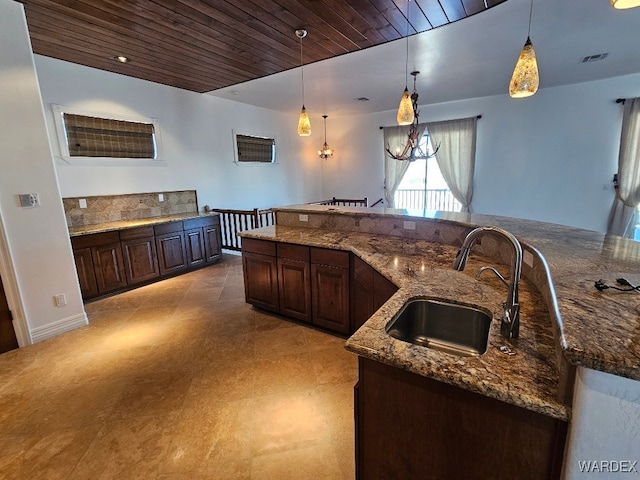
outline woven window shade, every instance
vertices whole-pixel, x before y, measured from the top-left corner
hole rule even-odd
[[[273,154],[275,140],[271,138],[265,138],[242,135],[238,134],[236,136],[238,159],[239,162],[254,162],[271,163],[274,161]]]
[[[64,113],[64,121],[70,156],[89,157],[134,158],[145,158],[152,159],[156,157],[154,134],[154,126],[151,124],[94,117]]]

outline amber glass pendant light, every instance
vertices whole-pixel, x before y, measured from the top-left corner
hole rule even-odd
[[[304,72],[302,39],[307,36],[307,30],[303,29],[300,29],[295,31],[296,36],[300,39],[301,76],[302,90],[302,106],[300,114],[298,123],[297,132],[299,136],[309,136],[311,133],[311,129],[310,120],[305,108],[304,103]]]
[[[636,7],[640,6],[640,0],[610,0],[611,5],[615,8],[618,9],[627,9]]]
[[[531,96],[537,92],[539,85],[539,75],[536,57],[534,48],[530,38],[530,33],[532,10],[533,0],[531,1],[529,20],[528,35],[513,72],[509,86],[509,95],[513,98],[523,98]]]
[[[406,51],[405,74],[405,87],[399,105],[397,115],[397,124],[403,126],[412,124],[414,120],[414,111],[413,106],[407,85],[408,81],[408,66],[409,44],[409,0],[407,0],[407,8],[406,17],[407,21],[406,36]]]

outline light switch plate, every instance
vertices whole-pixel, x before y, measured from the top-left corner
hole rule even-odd
[[[308,222],[308,215],[306,214],[300,214],[299,217],[299,221],[304,222]]]
[[[403,228],[406,230],[416,230],[416,223],[412,221],[404,221],[403,224]]]
[[[79,208],[83,209],[87,208],[87,203],[86,199],[82,198],[80,199],[79,200]]]
[[[21,207],[40,207],[39,196],[37,193],[29,193],[27,194],[19,194],[20,203]]]
[[[163,202],[164,200],[164,194],[159,192],[158,197],[159,202]]]

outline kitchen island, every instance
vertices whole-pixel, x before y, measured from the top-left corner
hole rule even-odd
[[[601,277],[610,282],[622,276],[637,285],[640,248],[634,242],[589,231],[532,221],[462,213],[424,212],[420,214],[387,209],[337,208],[318,206],[294,206],[276,210],[276,226],[247,232],[246,237],[347,250],[361,258],[401,289],[346,341],[346,348],[364,359],[387,365],[554,418],[583,426],[593,412],[584,412],[580,403],[577,419],[571,408],[574,382],[583,394],[584,382],[574,380],[576,367],[581,366],[588,372],[611,374],[633,389],[640,378],[640,352],[636,294],[595,290],[593,282]],[[475,279],[473,274],[479,265],[508,264],[498,243],[484,240],[465,272],[453,271],[451,263],[466,234],[477,225],[496,225],[518,236],[525,252],[523,267],[521,329],[520,338],[511,342],[517,355],[505,356],[497,349],[506,342],[499,334],[498,321],[492,323],[487,354],[476,357],[458,357],[399,341],[387,335],[384,328],[409,298],[426,297],[455,301],[488,309],[497,317],[507,292],[504,286],[488,278]],[[565,463],[565,475],[570,479],[572,467],[566,459],[581,456],[585,450],[579,427],[569,442]]]

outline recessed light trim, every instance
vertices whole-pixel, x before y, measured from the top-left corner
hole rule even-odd
[[[114,60],[115,60],[121,63],[127,63],[131,62],[131,59],[128,57],[121,55],[117,56],[114,56]]]

